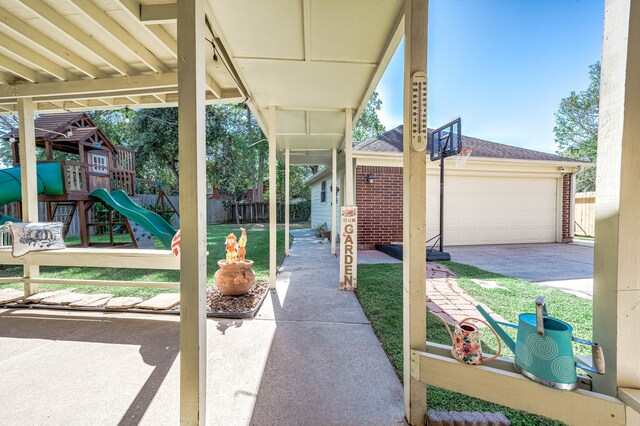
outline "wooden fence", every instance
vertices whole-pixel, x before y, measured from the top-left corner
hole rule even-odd
[[[595,192],[575,193],[574,231],[574,236],[582,236],[593,237],[595,228]]]
[[[245,203],[239,204],[237,209],[240,223],[263,223],[269,221],[269,202],[255,202],[251,203]],[[310,201],[297,202],[290,205],[290,222],[304,222],[309,220],[310,216]],[[284,223],[285,204],[279,202],[277,205],[277,222]],[[227,214],[229,222],[236,222],[236,210],[234,205],[227,206]]]

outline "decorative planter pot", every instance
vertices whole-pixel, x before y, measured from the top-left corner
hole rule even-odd
[[[329,240],[331,239],[331,231],[322,231],[321,234],[322,239],[324,240],[325,238]]]
[[[255,282],[255,273],[251,268],[254,262],[250,260],[245,260],[242,264],[241,262],[229,264],[224,260],[219,260],[218,265],[220,269],[215,274],[215,284],[221,294],[229,296],[238,296],[247,293],[253,286]]]

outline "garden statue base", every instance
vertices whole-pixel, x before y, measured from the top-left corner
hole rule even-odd
[[[253,288],[255,281],[255,273],[251,268],[254,262],[250,260],[239,261],[227,264],[225,260],[219,260],[218,265],[220,269],[215,273],[215,283],[218,290],[222,295],[231,296],[238,296],[246,293]]]

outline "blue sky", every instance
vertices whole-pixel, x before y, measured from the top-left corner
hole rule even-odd
[[[429,87],[428,121],[430,127],[437,127],[457,117],[462,117],[462,130],[466,135],[547,152],[555,152],[556,148],[553,135],[554,115],[562,98],[572,91],[584,90],[588,84],[588,66],[601,59],[604,0],[538,0],[534,1],[492,0],[431,0],[429,7],[428,77]],[[401,43],[377,88],[383,103],[379,116],[388,130],[402,123],[402,85],[404,44]]]

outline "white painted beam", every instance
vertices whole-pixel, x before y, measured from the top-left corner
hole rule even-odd
[[[0,24],[5,27],[26,38],[57,56],[61,60],[77,69],[79,71],[92,78],[104,78],[109,75],[102,71],[74,52],[59,43],[55,42],[44,33],[26,23],[16,16],[5,10],[0,10]]]
[[[353,125],[352,116],[353,112],[351,108],[347,108],[345,111],[345,140],[344,144],[345,160],[345,176],[346,174],[345,183],[345,206],[353,206],[355,201],[354,198],[353,161],[353,142],[352,137]]]
[[[205,96],[205,0],[181,0],[181,6],[178,12],[178,52],[181,59],[178,63],[179,109],[179,189],[180,205],[184,207],[181,214],[181,248],[180,297],[181,301],[180,334],[180,423],[186,425],[206,425],[206,311],[207,260],[206,255],[206,173]]]
[[[625,406],[619,399],[580,389],[573,391],[561,391],[538,384],[513,371],[505,371],[492,367],[492,363],[479,366],[467,366],[452,358],[419,351],[412,351],[411,376],[422,384],[423,388],[427,384],[468,395],[501,405],[555,419],[571,425],[634,425],[638,423],[626,422]]]
[[[276,198],[277,192],[276,188],[277,184],[276,175],[276,107],[270,104],[269,109],[268,144],[269,144],[269,218],[270,240],[270,253],[269,257],[270,261],[269,278],[269,285],[270,289],[276,289],[277,249],[277,221]]]
[[[221,98],[223,94],[223,90],[221,88],[210,75],[206,74],[206,86],[208,90],[218,98]]]
[[[286,147],[285,152],[285,213],[285,255],[289,257],[289,246],[290,218],[289,219],[290,213],[290,149]]]
[[[331,217],[331,254],[334,255],[336,254],[336,246],[337,224],[337,194],[338,190],[337,173],[337,149],[333,147],[332,152],[332,180],[331,203],[332,212]]]
[[[175,22],[178,8],[176,3],[167,3],[165,4],[143,5],[140,6],[140,21],[146,24],[165,24]]]
[[[410,425],[421,426],[426,423],[426,386],[422,383],[412,373],[412,351],[426,351],[426,226],[426,152],[414,150],[411,145],[412,135],[412,75],[417,72],[426,72],[427,64],[427,42],[428,0],[405,0],[404,98],[403,105],[403,125],[405,130],[403,136],[403,333],[404,396],[405,418]]]
[[[55,78],[63,81],[73,79],[74,75],[66,69],[21,43],[1,32],[0,33],[0,49],[15,55],[21,59],[20,63],[28,62]]]
[[[640,112],[640,2],[628,0],[606,0],[605,11],[600,93],[597,171],[596,183],[597,189],[594,266],[594,339],[602,346],[607,364],[607,375],[593,377],[594,389],[600,392],[615,396],[619,387],[640,389],[640,370],[637,355],[637,347],[640,340],[640,252],[640,198],[637,191],[640,174],[638,163],[640,156],[640,123],[638,119]]]
[[[65,33],[72,39],[99,57],[114,70],[123,75],[132,75],[137,73],[134,69],[110,50],[88,34],[87,34],[72,23],[65,17],[49,6],[41,0],[20,0],[21,3],[28,8],[42,19],[50,23]]]
[[[4,70],[18,77],[33,83],[45,82],[49,80],[48,78],[26,66],[0,53],[0,69]],[[0,94],[0,98],[2,97],[2,93],[13,94],[14,90],[3,90]],[[8,88],[17,87],[21,87],[19,86],[7,86]]]
[[[38,222],[38,182],[36,169],[37,163],[35,138],[34,109],[32,99],[21,99],[17,102],[19,125],[19,139],[20,137],[19,149],[21,184],[22,220],[26,222]],[[29,262],[25,262],[23,269],[23,278],[37,278],[39,275],[39,265]],[[37,284],[25,283],[24,288],[25,295],[35,294],[38,290]]]
[[[99,8],[92,0],[71,0],[77,7],[80,12],[96,25],[104,29],[116,40],[129,50],[154,72],[159,73],[168,72],[171,70],[116,21]]]
[[[174,58],[177,58],[177,42],[161,25],[156,24],[154,25],[140,25],[148,32],[154,36],[166,49]],[[112,0],[122,7],[122,10],[135,20],[140,22],[141,5],[135,0]]]
[[[19,85],[9,86],[10,90],[0,92],[0,100],[7,99],[25,97],[30,97],[39,98],[47,96],[70,95],[78,95],[95,93],[116,92],[123,92],[118,94],[128,95],[124,92],[144,89],[161,89],[157,92],[164,90],[177,91],[178,73],[166,73],[159,75],[138,75],[127,77],[115,77],[103,79],[85,80],[75,80],[63,82],[54,82],[35,85]],[[6,63],[0,55],[0,67]]]
[[[159,23],[154,25],[147,25],[146,28],[160,41],[161,41],[166,48],[168,52],[172,54],[177,59],[177,42]]]

